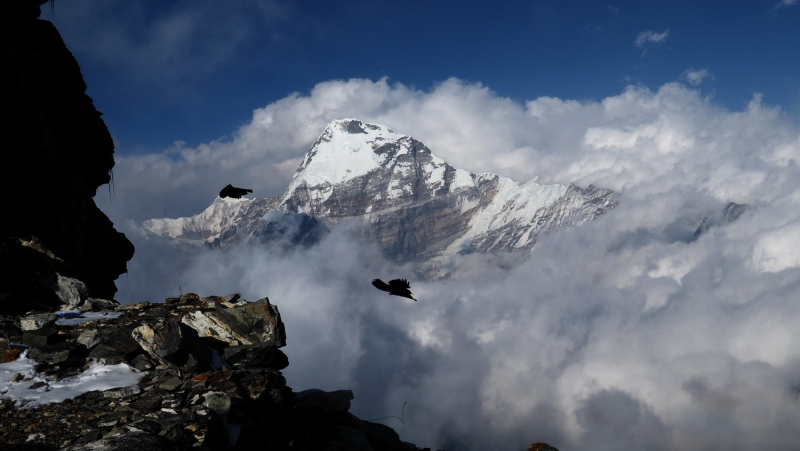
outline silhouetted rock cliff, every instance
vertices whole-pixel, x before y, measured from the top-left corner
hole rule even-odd
[[[108,130],[89,97],[78,64],[51,22],[38,19],[40,0],[5,1],[0,8],[0,133],[3,141],[3,160],[0,166],[0,180],[3,197],[3,218],[0,222],[0,311],[28,310],[35,306],[55,306],[60,303],[52,288],[58,284],[58,274],[84,281],[91,297],[112,299],[116,291],[114,281],[124,271],[134,252],[132,244],[95,205],[93,198],[98,188],[112,180],[114,146]]]

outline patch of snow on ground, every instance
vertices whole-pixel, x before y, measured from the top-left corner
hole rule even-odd
[[[14,399],[16,407],[29,408],[73,398],[87,392],[96,390],[101,391],[119,387],[136,386],[144,373],[133,368],[124,363],[113,365],[107,365],[95,362],[80,375],[57,381],[49,381],[35,370],[36,362],[31,359],[27,359],[27,350],[17,361],[0,364],[0,398]],[[28,381],[11,382],[11,378],[18,373]],[[44,386],[34,389],[28,388],[36,382],[45,382]]]

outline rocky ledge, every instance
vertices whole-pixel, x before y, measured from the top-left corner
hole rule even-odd
[[[361,420],[348,412],[354,394],[348,390],[329,392],[310,390],[294,393],[280,371],[289,365],[287,356],[280,350],[287,340],[278,308],[266,298],[253,302],[242,300],[239,295],[201,297],[193,293],[159,303],[122,304],[100,299],[88,299],[70,312],[32,312],[19,316],[0,316],[0,358],[5,365],[0,366],[0,450],[95,450],[344,450],[405,451],[428,450],[405,442],[389,426]],[[82,385],[97,389],[69,397],[69,390]]]

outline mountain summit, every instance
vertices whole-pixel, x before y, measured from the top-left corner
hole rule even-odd
[[[289,233],[293,240],[307,240],[320,224],[330,226],[345,220],[358,220],[364,223],[363,234],[377,240],[389,256],[399,261],[419,263],[423,273],[430,276],[444,273],[457,261],[457,256],[473,252],[530,251],[539,236],[555,229],[580,225],[616,206],[611,190],[569,185],[541,185],[532,181],[521,185],[507,178],[488,173],[476,174],[453,167],[434,155],[422,142],[381,125],[367,123],[353,119],[335,120],[328,125],[303,159],[284,194],[279,198],[243,200],[217,199],[207,210],[191,218],[148,220],[142,225],[149,233],[185,241],[197,240],[224,245],[246,238],[271,236],[278,232]]]

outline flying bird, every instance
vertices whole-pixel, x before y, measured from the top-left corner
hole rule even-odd
[[[241,198],[243,196],[254,191],[251,189],[247,189],[234,187],[230,184],[229,184],[220,191],[219,196],[221,198],[229,197],[237,199]]]
[[[391,280],[388,284],[379,279],[374,279],[371,284],[380,290],[386,291],[391,295],[406,297],[417,301],[412,295],[414,294],[410,290],[410,283],[405,279],[397,279]]]

